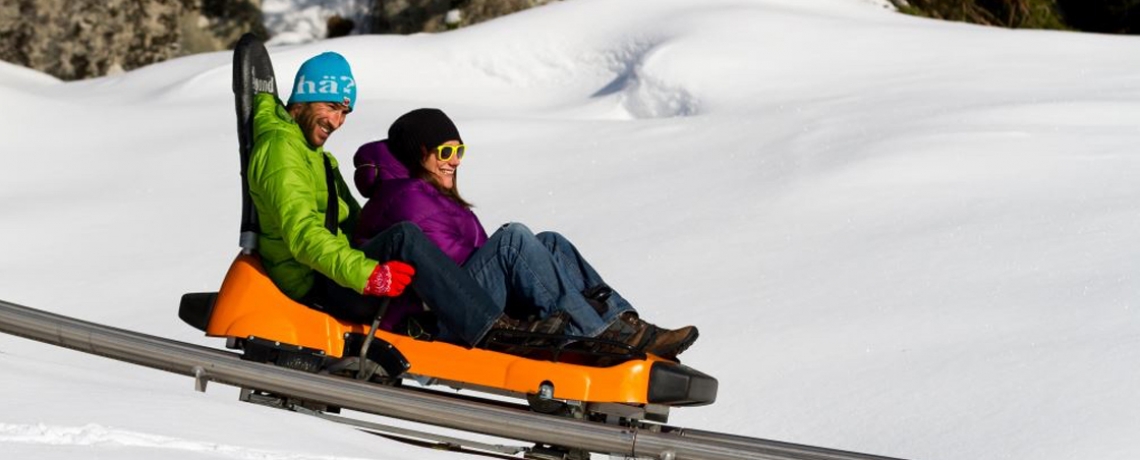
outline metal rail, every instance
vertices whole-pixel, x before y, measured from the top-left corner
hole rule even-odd
[[[466,431],[532,442],[573,447],[594,452],[672,460],[898,460],[879,456],[826,449],[731,435],[669,427],[656,431],[608,425],[524,411],[518,409],[375,385],[333,376],[308,373],[261,363],[243,361],[237,354],[97,324],[26,307],[0,300],[0,331],[46,343],[196,378],[198,388],[204,390],[207,381],[252,388],[380,415]]]

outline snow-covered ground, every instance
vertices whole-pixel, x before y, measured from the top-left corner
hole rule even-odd
[[[441,107],[455,118],[472,153],[463,164],[462,188],[487,226],[518,220],[536,229],[557,229],[572,238],[610,281],[654,321],[667,326],[698,324],[703,336],[684,356],[686,363],[720,378],[719,402],[709,407],[674,410],[670,421],[679,425],[914,459],[1140,459],[1140,324],[1137,300],[1140,280],[1140,63],[1140,38],[986,28],[903,16],[864,0],[572,0],[439,35],[357,36],[271,50],[283,87],[304,58],[331,49],[350,58],[362,100],[329,146],[347,166],[357,145],[383,136],[392,120],[413,107]],[[0,299],[125,328],[220,348],[175,317],[181,293],[215,289],[236,250],[239,189],[228,52],[179,59],[111,77],[69,84],[0,62],[0,132],[5,140],[0,180]],[[237,402],[235,389],[217,385],[201,395],[188,379],[3,335],[0,345],[0,447],[4,458],[446,459],[456,454],[420,449],[305,417]]]

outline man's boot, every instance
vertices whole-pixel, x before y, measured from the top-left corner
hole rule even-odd
[[[612,322],[609,327],[594,338],[621,343],[627,345],[637,352],[644,352],[644,346],[653,335],[648,323],[636,321],[636,314],[631,312],[625,312]],[[601,345],[597,351],[609,353],[626,353],[627,349],[620,347]]]
[[[519,330],[521,322],[518,320],[510,317],[505,314],[502,314],[494,321],[489,330],[489,331],[500,330]]]
[[[558,312],[543,319],[533,320],[518,320],[511,318],[504,314],[493,323],[491,329],[478,347],[498,352],[537,359],[549,359],[550,348],[555,342],[550,337],[557,337],[563,334],[568,322],[568,318],[564,312]],[[495,334],[496,330],[516,331],[526,333],[545,334],[549,337],[511,336],[510,332],[503,334]]]
[[[696,341],[699,335],[698,329],[694,326],[686,326],[673,330],[658,328],[656,328],[656,334],[645,347],[645,352],[653,354],[665,359],[677,361],[677,356],[683,352]]]
[[[545,334],[560,335],[564,333],[566,327],[569,323],[567,314],[561,310],[550,315],[546,318],[534,320],[528,322],[524,322],[524,329],[529,332]]]
[[[637,313],[630,311],[622,314],[599,338],[621,342],[632,346],[639,351],[653,354],[665,359],[674,360],[694,342],[700,334],[695,326],[686,326],[675,330],[664,329],[642,320],[638,317]]]
[[[496,330],[506,330],[547,334],[562,334],[567,324],[567,315],[563,312],[559,311],[543,319],[527,320],[518,320],[510,317],[504,314],[495,320],[490,329],[491,331]]]

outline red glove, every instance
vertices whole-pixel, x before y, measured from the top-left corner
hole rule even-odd
[[[391,261],[384,263],[379,263],[370,276],[363,291],[364,295],[396,297],[400,295],[411,281],[415,271],[414,267],[399,261]]]

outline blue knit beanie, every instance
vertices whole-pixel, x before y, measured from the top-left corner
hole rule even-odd
[[[340,54],[333,52],[325,52],[306,61],[302,64],[296,75],[291,95],[287,104],[314,102],[330,102],[346,104],[352,111],[356,98],[356,84],[347,60]]]

